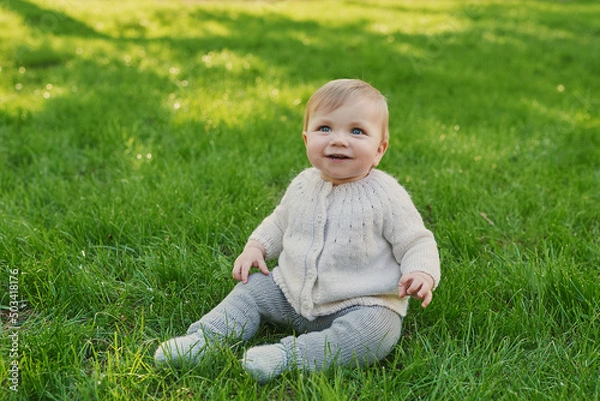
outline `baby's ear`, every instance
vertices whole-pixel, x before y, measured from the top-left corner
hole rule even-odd
[[[389,140],[385,139],[384,139],[379,146],[376,153],[375,158],[373,165],[374,168],[378,165],[386,151],[389,145]]]
[[[304,131],[303,130],[302,135],[305,146],[307,145],[307,133],[308,132]]]

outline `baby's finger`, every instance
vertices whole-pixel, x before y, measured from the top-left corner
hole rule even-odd
[[[402,298],[408,295],[407,289],[407,285],[406,280],[400,280],[398,284],[399,293],[399,297]]]
[[[244,266],[243,265],[241,272],[241,280],[244,284],[248,282],[249,271],[250,271],[251,266],[248,267]]]
[[[232,273],[233,278],[238,281],[242,280],[241,279],[240,272],[240,265],[237,263],[235,263],[233,268]]]
[[[418,292],[421,288],[421,283],[417,280],[413,280],[410,282],[410,286],[407,288],[406,292],[411,295],[418,295]]]
[[[269,275],[270,273],[268,268],[265,262],[263,261],[259,261],[258,266],[260,271],[265,275]]]
[[[414,280],[408,275],[402,275],[398,283],[398,286],[401,287],[406,287]]]
[[[432,292],[430,291],[429,290],[425,296],[424,296],[422,304],[421,303],[422,308],[426,308],[430,303],[432,299]]]

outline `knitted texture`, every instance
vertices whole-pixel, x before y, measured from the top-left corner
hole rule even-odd
[[[291,361],[300,369],[310,371],[315,371],[327,369],[333,365],[346,366],[368,366],[386,357],[397,343],[401,335],[402,318],[396,313],[385,307],[372,307],[356,306],[333,315],[333,319],[317,318],[307,325],[309,331],[298,336],[290,336],[283,338],[281,342],[291,357]]]
[[[284,371],[295,367],[310,371],[326,369],[334,364],[343,366],[368,365],[385,357],[397,343],[401,332],[402,318],[389,308],[356,306],[325,316],[310,320],[297,314],[271,276],[255,273],[250,276],[247,284],[239,283],[222,302],[189,328],[187,336],[174,338],[161,344],[155,355],[157,365],[171,365],[177,367],[190,366],[200,362],[205,352],[220,345],[231,344],[254,337],[262,320],[276,323],[293,329],[298,335],[284,337],[275,347],[250,349],[243,361],[244,366],[251,375],[262,382],[279,375]],[[283,356],[277,353],[278,348],[284,350]]]
[[[384,306],[405,317],[408,306],[408,297],[398,298],[398,282],[402,274],[419,271],[431,274],[437,287],[440,279],[439,255],[433,235],[425,227],[421,217],[406,191],[394,178],[375,168],[363,179],[335,186],[322,179],[317,169],[309,168],[301,173],[292,181],[279,205],[256,229],[249,238],[259,242],[265,247],[267,260],[278,257],[278,266],[272,271],[274,279],[296,311],[308,319],[331,314],[354,305]]]
[[[283,371],[287,369],[288,363],[288,359],[284,347],[280,344],[275,344],[253,347],[246,351],[242,360],[242,366],[252,377],[260,383],[265,383],[274,378],[279,376]]]
[[[174,338],[162,343],[155,352],[154,358],[157,366],[166,366],[171,365],[177,368],[187,365],[197,365],[201,360],[205,351],[206,341],[202,334],[198,333],[188,335]]]

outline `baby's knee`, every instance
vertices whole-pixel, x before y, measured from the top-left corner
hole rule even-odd
[[[241,282],[236,285],[238,286],[252,288],[258,287],[259,288],[266,285],[269,285],[272,280],[272,277],[259,272],[253,273],[248,276],[248,281],[245,283]]]
[[[340,318],[346,322],[339,322],[343,325],[347,325],[353,328],[341,336],[344,341],[340,344],[346,356],[351,354],[358,357],[361,365],[369,365],[384,358],[393,350],[400,338],[402,319],[398,314],[384,307],[365,307]]]
[[[368,323],[367,335],[374,339],[379,339],[382,349],[387,349],[391,350],[397,343],[400,339],[402,323],[402,317],[396,313],[383,307],[368,308],[373,310],[373,316],[369,317]]]

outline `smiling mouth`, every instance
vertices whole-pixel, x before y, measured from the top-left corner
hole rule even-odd
[[[332,155],[325,156],[328,158],[334,160],[341,160],[350,159],[350,157],[343,155],[334,154]]]

